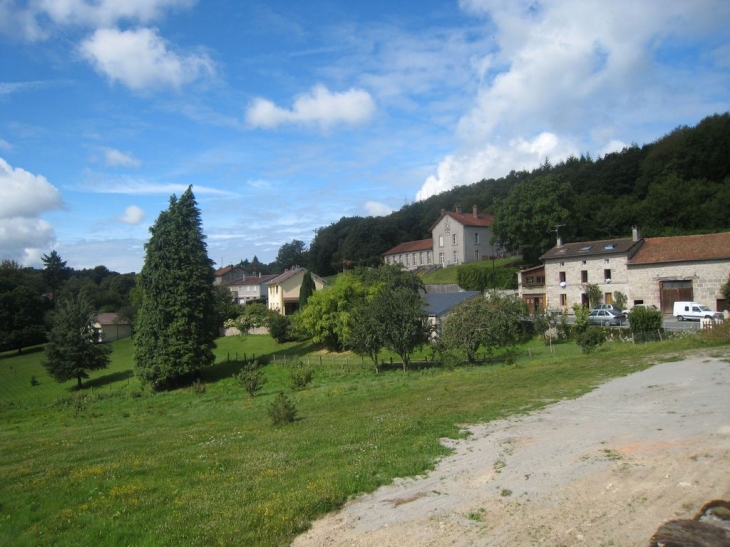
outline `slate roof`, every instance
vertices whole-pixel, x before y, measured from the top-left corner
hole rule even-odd
[[[422,240],[412,241],[402,243],[383,253],[383,256],[393,255],[403,253],[415,252],[433,250],[433,240],[430,238]]]
[[[464,292],[446,293],[428,293],[423,296],[426,306],[426,311],[429,316],[440,316],[446,313],[462,301],[474,298],[482,294],[478,291],[462,291]]]
[[[730,259],[730,232],[709,234],[650,238],[645,239],[643,245],[635,255],[627,262],[632,265],[642,264]]]
[[[295,275],[299,272],[304,270],[304,268],[299,267],[287,270],[282,273],[269,281],[268,284],[272,285],[274,284],[278,284]]]
[[[248,276],[244,278],[240,278],[226,283],[226,285],[234,285],[238,286],[243,285],[254,285],[258,284],[267,283],[276,277],[278,277],[274,274],[266,274],[268,275],[254,276]]]
[[[554,260],[566,258],[620,254],[627,254],[630,258],[645,241],[640,238],[637,242],[632,238],[616,238],[596,241],[568,243],[554,247],[541,256],[539,260]]]

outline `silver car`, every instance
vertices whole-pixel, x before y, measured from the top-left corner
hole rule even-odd
[[[617,310],[599,309],[594,309],[590,311],[588,318],[588,323],[591,324],[603,326],[620,326],[626,318],[625,314]]]

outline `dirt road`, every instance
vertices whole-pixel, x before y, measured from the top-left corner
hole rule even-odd
[[[658,525],[672,518],[691,518],[704,503],[712,499],[730,499],[730,351],[723,349],[704,354],[696,354],[609,382],[579,399],[564,401],[529,415],[468,427],[472,434],[467,440],[444,440],[455,452],[442,460],[428,476],[402,480],[351,501],[341,510],[316,522],[310,531],[293,542],[294,547],[327,546],[564,546],[645,546]]]

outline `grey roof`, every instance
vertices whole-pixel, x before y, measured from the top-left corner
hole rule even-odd
[[[605,255],[618,254],[628,254],[630,258],[641,245],[643,240],[636,241],[631,238],[617,238],[607,240],[566,243],[559,247],[555,246],[540,257],[542,261],[587,256]]]
[[[480,291],[462,291],[464,292],[446,293],[428,293],[423,296],[426,306],[427,315],[437,317],[446,313],[462,301],[474,298],[480,295]]]

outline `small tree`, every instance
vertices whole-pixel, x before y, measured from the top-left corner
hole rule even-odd
[[[581,349],[582,353],[589,354],[594,351],[604,343],[606,338],[605,333],[602,329],[593,327],[587,329],[576,337],[576,342]]]
[[[404,372],[407,371],[412,353],[424,345],[429,339],[430,329],[425,318],[424,303],[419,293],[404,287],[381,290],[373,299],[371,305],[373,307],[374,319],[382,325],[382,339],[384,347],[396,353],[401,357]]]
[[[602,303],[603,297],[601,289],[598,285],[588,283],[584,285],[585,293],[588,298],[590,307],[592,308]]]
[[[373,362],[376,374],[379,373],[378,357],[384,345],[382,330],[383,326],[380,322],[369,302],[363,302],[361,305],[354,309],[351,315],[351,324],[346,342],[346,346],[354,351],[357,355],[369,357]]]
[[[635,307],[629,314],[628,318],[630,323],[630,332],[634,335],[634,339],[641,341],[647,338],[648,333],[655,333],[663,328],[663,317],[660,311],[643,307]]]
[[[571,330],[571,335],[578,335],[584,332],[588,325],[588,319],[590,311],[582,305],[576,303],[572,306],[575,313],[575,320]]]
[[[275,313],[269,318],[269,331],[271,336],[279,343],[284,343],[291,340],[291,322],[290,317]]]
[[[614,304],[618,309],[622,311],[626,309],[627,301],[627,295],[620,291],[616,291],[613,293],[614,299]]]
[[[55,380],[61,383],[76,377],[78,390],[82,388],[82,378],[88,378],[89,371],[106,368],[109,363],[109,355],[112,351],[110,346],[95,341],[94,321],[95,317],[94,311],[83,295],[79,294],[60,300],[53,317],[53,325],[45,351],[44,366]]]
[[[266,379],[263,375],[263,371],[259,368],[257,360],[252,362],[247,363],[238,374],[233,375],[236,380],[248,393],[252,398],[265,385]]]
[[[297,415],[297,410],[295,405],[288,396],[281,392],[280,391],[270,404],[268,411],[268,413],[273,425],[282,425],[294,422]]]

